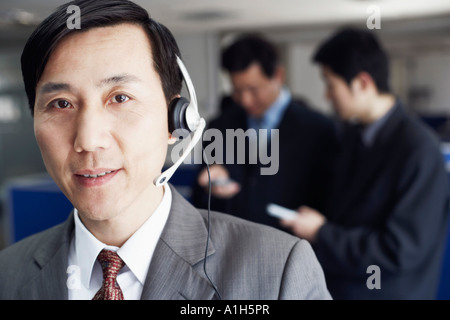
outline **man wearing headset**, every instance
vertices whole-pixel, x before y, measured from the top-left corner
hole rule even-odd
[[[177,59],[179,49],[170,31],[150,18],[145,10],[130,1],[108,0],[80,0],[61,6],[39,25],[26,44],[22,57],[22,69],[25,86],[34,120],[35,135],[47,170],[75,208],[66,222],[11,246],[0,253],[0,299],[198,299],[330,299],[322,270],[308,242],[273,229],[212,212],[195,209],[166,182],[171,175],[161,175],[168,143],[173,140],[168,128],[168,109],[175,107],[171,102],[179,97],[182,79]],[[81,13],[81,30],[66,27],[68,5],[77,5]]]

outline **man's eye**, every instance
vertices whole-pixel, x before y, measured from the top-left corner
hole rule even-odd
[[[55,100],[57,101],[53,101],[50,105],[52,107],[60,109],[65,109],[71,106],[70,102],[69,102],[65,100]]]
[[[119,95],[114,96],[111,101],[114,103],[123,103],[129,100],[129,97],[123,94],[119,94]]]

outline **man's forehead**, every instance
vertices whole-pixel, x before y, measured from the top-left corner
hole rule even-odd
[[[323,78],[327,80],[333,79],[337,79],[341,77],[335,73],[329,66],[324,65],[322,66],[321,67],[321,73]]]
[[[74,50],[81,45],[86,49],[100,50],[114,47],[118,53],[120,48],[125,49],[125,46],[133,43],[135,46],[131,48],[127,46],[126,51],[133,50],[137,50],[136,45],[142,46],[143,44],[148,50],[149,57],[152,57],[152,50],[149,37],[143,28],[136,24],[126,23],[114,24],[116,25],[107,26],[93,27],[86,30],[76,30],[62,38],[56,45],[50,57],[50,58],[56,53],[60,51]]]
[[[55,48],[50,56],[40,81],[51,75],[50,82],[60,82],[84,67],[86,72],[95,69],[101,69],[105,70],[104,74],[101,78],[95,79],[95,84],[99,86],[103,84],[114,82],[121,82],[136,79],[126,66],[135,66],[135,70],[145,68],[145,64],[140,62],[150,63],[151,68],[153,63],[151,47],[147,35],[141,26],[130,24],[121,24],[117,25],[104,27],[96,27],[85,31],[75,32],[63,38]],[[104,61],[99,65],[97,57]],[[137,56],[140,60],[138,66],[136,60]]]
[[[241,71],[233,72],[229,75],[234,86],[243,85],[255,85],[259,83],[263,83],[273,80],[266,76],[262,70],[262,68],[259,63],[252,63],[245,69]]]
[[[247,75],[251,75],[257,77],[262,77],[267,78],[267,77],[264,73],[261,65],[257,62],[253,62],[247,66],[248,67],[243,70],[230,73],[237,76]]]

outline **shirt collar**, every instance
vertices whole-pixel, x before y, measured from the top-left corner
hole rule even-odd
[[[127,266],[140,282],[143,285],[145,281],[150,263],[156,246],[166,222],[170,211],[172,196],[170,187],[164,186],[164,194],[161,202],[152,215],[144,223],[120,248],[108,246],[97,239],[84,225],[81,221],[78,215],[78,211],[74,208],[75,234],[75,252],[78,264],[81,269],[80,278],[85,287],[89,288],[91,280],[92,271],[98,255],[102,249],[107,248],[115,251],[120,256]]]
[[[388,120],[390,118],[391,114],[393,114],[395,109],[399,107],[399,103],[396,101],[393,107],[384,115],[379,119],[364,128],[362,131],[361,139],[366,147],[371,147],[375,141],[376,138],[381,129]]]

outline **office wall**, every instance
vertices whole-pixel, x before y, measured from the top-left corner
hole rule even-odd
[[[444,52],[429,52],[410,59],[408,66],[408,72],[407,85],[410,89],[412,95],[411,100],[418,100],[411,106],[417,111],[424,115],[443,114],[450,116],[450,51]]]
[[[331,109],[325,97],[325,87],[321,78],[320,69],[319,67],[311,62],[311,58],[316,48],[316,44],[303,43],[293,43],[288,45],[287,54],[287,83],[293,94],[302,97],[306,98],[312,107],[326,114],[331,114]]]
[[[21,47],[12,47],[5,49],[0,50],[0,187],[10,178],[20,175],[24,175],[37,172],[44,170],[44,166],[34,137],[32,117],[29,110],[25,93],[23,87],[20,69],[20,61]]]
[[[218,75],[219,71],[219,38],[217,33],[209,32],[203,33],[177,34],[174,35],[179,46],[184,61],[194,85],[199,106],[199,110],[203,117],[209,119],[216,114],[219,92],[219,79]]]

